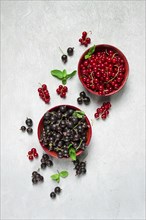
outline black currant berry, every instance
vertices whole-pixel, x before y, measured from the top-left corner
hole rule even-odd
[[[26,130],[26,127],[25,126],[21,126],[20,130],[23,132],[27,131]]]
[[[83,100],[86,105],[88,105],[90,102],[90,98],[89,97],[85,97]]]
[[[33,184],[37,184],[38,182],[39,181],[35,178],[32,178],[32,180]]]
[[[57,195],[53,192],[52,193],[51,191],[50,196],[53,200],[56,196]]]
[[[61,58],[64,64],[65,63],[67,62],[67,55],[63,54]]]
[[[59,187],[55,187],[54,191],[57,195],[58,194],[61,192],[61,188]]]
[[[70,47],[67,49],[67,54],[70,56],[72,56],[74,52],[74,48]]]
[[[28,129],[27,127],[27,132],[28,134],[32,134],[33,133],[33,129],[29,127]]]
[[[86,96],[85,92],[83,91],[81,92],[80,93],[80,97],[85,98]]]
[[[78,104],[82,104],[83,102],[82,98],[80,97],[78,97],[77,100]]]
[[[28,127],[32,127],[33,123],[32,119],[28,118],[27,118],[25,122]]]
[[[41,166],[42,169],[45,169],[46,167],[46,163],[42,163]]]
[[[50,160],[49,159],[46,163],[48,167],[49,167],[53,166],[53,162]]]

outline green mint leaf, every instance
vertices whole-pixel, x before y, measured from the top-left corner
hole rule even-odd
[[[57,183],[61,182],[60,181],[60,175],[57,180],[56,178]]]
[[[95,51],[96,45],[95,45],[91,47],[88,52],[85,56],[84,58],[87,59],[91,57],[91,56]]]
[[[73,73],[67,74],[67,79],[70,78],[72,78],[75,74],[76,76],[76,72],[78,71],[74,70],[76,71],[71,72]]]
[[[66,85],[67,81],[66,77],[65,76],[62,80],[62,84],[65,85]]]
[[[73,114],[73,116],[79,118],[83,118],[85,114],[85,112],[76,110]]]
[[[64,77],[65,73],[59,70],[52,70],[51,72],[52,76],[56,77],[57,78],[62,80]]]
[[[87,59],[91,57],[91,55],[87,54],[86,56],[85,54],[85,59]]]
[[[70,174],[66,171],[61,171],[60,174],[61,177],[64,178],[68,176]]]
[[[56,182],[59,178],[59,174],[53,174],[55,175],[51,175],[51,179],[54,180],[56,180]]]
[[[63,73],[63,77],[66,77],[67,76],[67,72],[64,68]]]
[[[74,148],[72,147],[70,147],[69,151],[69,155],[70,157],[73,161],[76,160],[76,152]]]
[[[68,149],[73,145],[74,144],[69,144]]]

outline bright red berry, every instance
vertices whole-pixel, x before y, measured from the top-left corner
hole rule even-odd
[[[28,155],[32,155],[32,151],[28,151]]]
[[[30,155],[28,158],[30,158],[28,159],[32,161],[33,160],[33,156]]]
[[[34,153],[34,157],[37,158],[38,157],[38,153],[36,153],[38,152]]]
[[[87,35],[87,32],[85,31],[83,32],[82,33],[82,38],[85,39]]]
[[[36,148],[32,148],[31,151],[32,155],[33,154],[37,152]]]
[[[90,38],[86,38],[86,42],[89,44],[91,41],[91,39]]]
[[[99,118],[99,114],[97,113],[95,113],[94,116],[96,119]]]
[[[43,84],[42,87],[43,90],[47,90],[47,85],[45,84]]]

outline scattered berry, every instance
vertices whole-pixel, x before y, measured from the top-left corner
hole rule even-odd
[[[74,52],[74,48],[70,47],[67,49],[67,54],[70,56],[72,56]]]
[[[82,38],[79,39],[79,43],[80,41],[81,45],[84,45],[85,47],[89,46],[87,45],[91,43],[91,39],[88,37],[87,36],[87,32],[85,31],[83,32],[82,33]]]
[[[23,132],[27,131],[26,130],[26,127],[25,126],[21,126],[20,130]]]
[[[60,95],[61,98],[65,98],[66,96],[66,92],[67,94],[68,90],[67,86],[65,86],[59,85],[59,86],[56,90],[57,94]]]
[[[33,184],[37,184],[39,182],[43,182],[44,181],[44,177],[42,176],[40,176],[42,175],[37,172],[35,170],[32,174],[32,182]]]
[[[33,129],[29,127],[28,129],[27,127],[27,132],[28,134],[32,134],[33,133]]]
[[[86,169],[86,162],[81,161],[83,162],[81,162],[77,159],[78,160],[74,161],[73,162],[75,166],[74,168],[76,171],[76,175],[78,175],[78,176],[82,174],[85,174],[87,172]]]
[[[61,188],[59,187],[55,187],[54,191],[56,194],[60,194],[61,190]]]
[[[56,198],[56,195],[53,191],[52,193],[51,191],[50,196],[52,199]]]
[[[28,127],[32,127],[33,123],[32,119],[28,118],[27,118],[25,122]]]
[[[49,155],[45,154],[43,154],[41,161],[41,168],[44,169],[45,169],[47,165],[49,167],[53,166],[53,163],[51,159],[50,161]]]
[[[87,105],[90,103],[90,99],[87,95],[86,97],[86,94],[83,90],[82,93],[81,91],[79,95],[81,96],[77,98],[77,100],[78,104],[82,104],[83,103]]]
[[[47,86],[48,85],[44,84],[40,87],[42,88],[38,88],[38,92],[41,99],[47,104],[50,102],[50,96],[49,92],[47,88]]]
[[[63,54],[61,58],[64,64],[65,63],[67,62],[67,55],[64,54],[64,56]]]
[[[29,155],[28,159],[29,157],[29,160],[33,160],[33,156]]]
[[[106,118],[109,114],[109,110],[111,107],[111,103],[109,102],[105,103],[105,101],[101,107],[96,109],[96,113],[94,115],[95,118],[98,119],[101,117],[104,121]]]

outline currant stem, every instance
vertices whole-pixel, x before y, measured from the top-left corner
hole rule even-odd
[[[111,59],[112,59],[116,56],[114,55],[118,55],[118,53],[114,53]]]
[[[119,70],[120,66],[115,65],[118,69],[116,74],[113,78],[106,82],[105,81],[106,84],[112,81],[118,76],[119,72]]]
[[[60,47],[59,48],[59,49],[64,56],[64,53]]]

